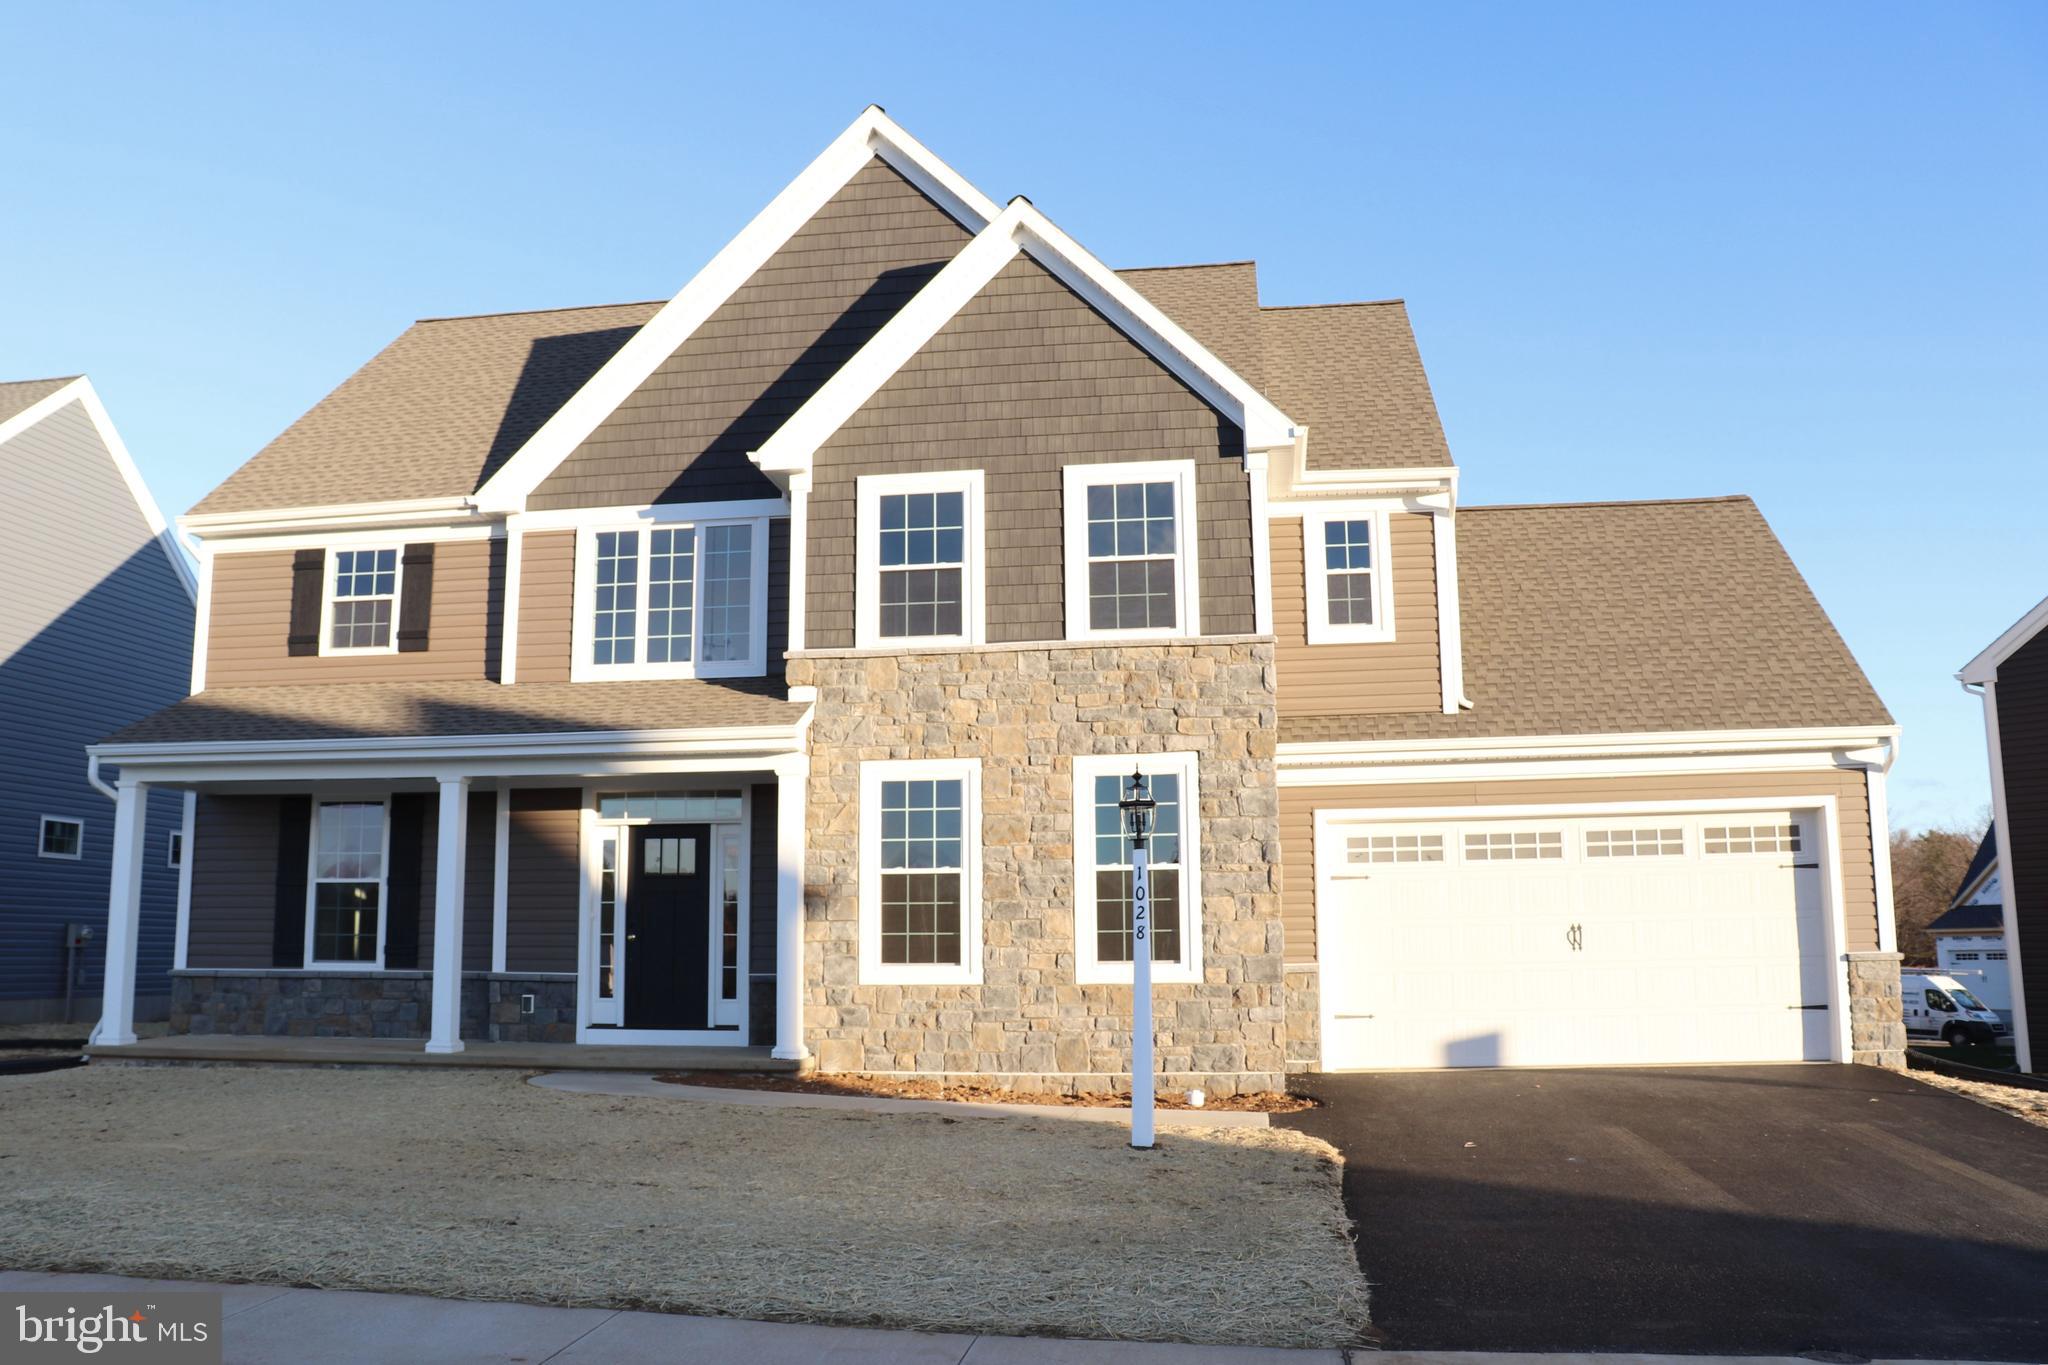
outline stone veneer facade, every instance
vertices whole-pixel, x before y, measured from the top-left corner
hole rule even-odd
[[[431,974],[420,970],[356,975],[326,972],[194,971],[174,972],[170,1027],[173,1034],[426,1039],[431,1019]],[[465,1039],[481,1041],[575,1043],[577,986],[573,978],[500,976],[466,972],[462,985],[462,1034]],[[534,996],[534,1012],[524,1013],[523,995]]]
[[[1849,1004],[1851,1036],[1851,1061],[1904,1070],[1907,1039],[1903,1019],[1900,979],[1902,955],[1896,952],[1853,952],[1848,954]]]
[[[1274,649],[1266,638],[1180,644],[995,646],[918,654],[814,653],[791,658],[789,682],[818,689],[811,731],[805,894],[806,1038],[821,1071],[973,1076],[1006,1085],[1087,1092],[1126,1088],[1130,1069],[1130,989],[1075,982],[1073,756],[1195,751],[1199,757],[1203,982],[1155,987],[1158,1063],[1163,1087],[1203,1086],[1217,1094],[1282,1088],[1287,1048],[1280,905]],[[863,985],[858,957],[859,773],[864,760],[980,758],[983,981],[978,985]]]

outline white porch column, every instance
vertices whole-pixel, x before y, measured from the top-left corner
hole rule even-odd
[[[805,981],[804,843],[808,758],[798,754],[777,761],[777,924],[776,1041],[771,1055],[780,1060],[802,1060],[810,1056],[803,1037]]]
[[[461,988],[465,858],[469,779],[462,777],[439,778],[439,797],[432,975],[431,1032],[424,1051],[431,1053],[456,1053],[465,1049],[461,1037]]]
[[[120,1045],[136,1043],[133,1023],[140,903],[146,837],[148,786],[123,775],[119,782],[116,800],[103,981],[102,1016],[89,1041],[97,1045]]]

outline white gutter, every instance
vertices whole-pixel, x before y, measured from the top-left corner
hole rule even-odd
[[[178,519],[178,529],[198,536],[224,537],[310,530],[393,527],[458,521],[495,520],[495,515],[480,510],[473,496],[463,495],[437,498],[206,514],[188,514]]]
[[[94,751],[94,747],[88,747],[88,757],[87,780],[92,787],[110,800],[118,800],[118,793],[116,789],[105,782],[99,775],[101,760],[100,754]]]
[[[800,750],[808,713],[785,725],[646,731],[551,732],[496,736],[353,737],[286,741],[199,741],[87,746],[90,762],[112,761],[118,764],[161,764],[195,759],[218,763],[257,765],[309,758],[361,762],[422,758],[600,756],[612,757],[648,754],[743,752],[751,754],[794,752]]]
[[[1481,737],[1429,740],[1283,742],[1277,746],[1276,764],[1296,767],[1339,762],[1410,762],[1674,754],[1889,748],[1897,742],[1898,726],[1738,731],[1671,732],[1573,736]]]

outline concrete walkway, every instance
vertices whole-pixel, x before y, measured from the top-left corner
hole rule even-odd
[[[228,1365],[353,1365],[372,1360],[404,1360],[410,1365],[671,1365],[737,1361],[766,1365],[1346,1365],[1347,1353],[942,1334],[766,1323],[649,1313],[444,1300],[417,1296],[35,1272],[0,1271],[0,1295],[21,1291],[213,1291],[223,1294],[222,1344]],[[1798,1358],[1381,1352],[1359,1351],[1349,1358],[1372,1365],[1807,1365]]]
[[[888,1113],[936,1113],[954,1117],[1024,1117],[1102,1122],[1129,1125],[1129,1109],[1077,1106],[911,1100],[853,1095],[833,1095],[676,1084],[658,1081],[653,1076],[577,1070],[552,1072],[529,1079],[531,1085],[573,1093],[677,1099],[778,1108],[823,1108]],[[1261,1128],[1271,1126],[1268,1114],[1258,1112],[1161,1109],[1156,1122],[1160,1128]]]

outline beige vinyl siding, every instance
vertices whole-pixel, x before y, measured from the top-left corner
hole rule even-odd
[[[1281,717],[1357,715],[1442,710],[1442,691],[1435,573],[1434,516],[1396,512],[1389,517],[1390,552],[1386,561],[1391,577],[1395,638],[1388,642],[1308,644],[1306,634],[1306,575],[1302,518],[1274,518],[1270,524],[1274,622],[1278,676],[1278,710]]]
[[[522,550],[516,677],[520,683],[570,682],[574,593],[575,531],[560,531],[524,534]]]
[[[508,855],[507,972],[576,972],[581,879],[579,850],[581,795],[579,788],[519,789],[512,791]]]
[[[1877,915],[1866,779],[1860,770],[1817,771],[1379,785],[1343,787],[1281,787],[1280,818],[1283,869],[1283,919],[1288,963],[1311,964],[1316,961],[1313,814],[1318,810],[1640,802],[1753,798],[1764,808],[1792,796],[1834,796],[1837,802],[1848,951],[1874,951],[1877,947]]]
[[[277,796],[228,796],[202,793],[197,797],[192,845],[192,891],[187,955],[190,968],[268,968],[272,966],[279,829]]]
[[[502,591],[502,548],[484,540],[439,542],[436,546],[429,648],[411,653],[292,657],[288,653],[294,556],[292,551],[219,553],[215,556],[206,669],[208,689],[312,682],[441,681],[488,679],[496,674],[496,599]],[[392,546],[401,547],[403,537],[393,537]]]
[[[1036,262],[1020,255],[895,375],[819,450],[810,508],[807,647],[844,648],[854,644],[855,480],[865,474],[979,469],[985,471],[985,538],[988,639],[996,643],[1065,639],[1063,469],[1067,466],[1187,458],[1196,465],[1197,557],[1204,633],[1250,634],[1254,623],[1249,491],[1240,431]]]

